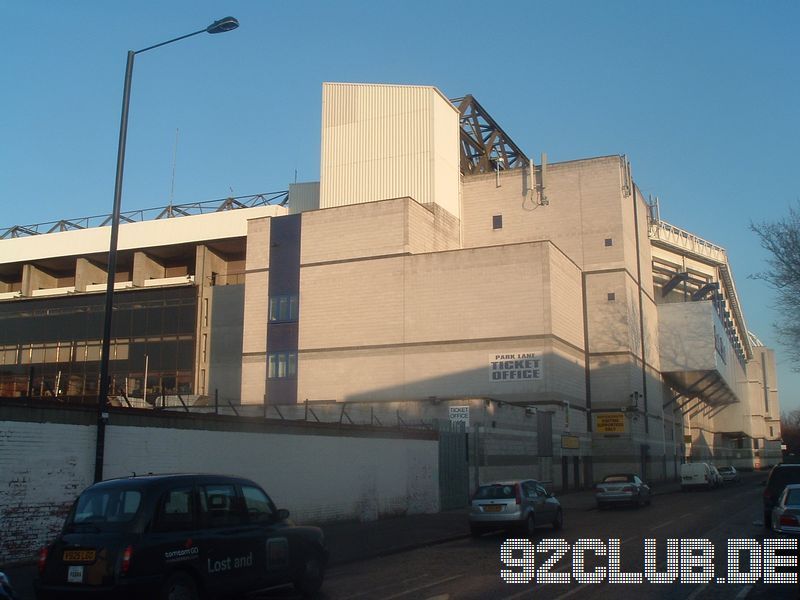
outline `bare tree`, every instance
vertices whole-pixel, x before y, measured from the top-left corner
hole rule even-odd
[[[800,410],[795,410],[788,413],[781,413],[781,435],[783,442],[786,446],[786,450],[787,454],[800,455]]]
[[[777,221],[758,224],[751,223],[750,228],[759,236],[761,246],[771,254],[767,260],[768,270],[753,276],[766,282],[777,291],[777,307],[784,320],[779,324],[775,324],[776,333],[780,342],[785,346],[794,365],[794,370],[800,370],[800,210],[790,207],[788,216]]]

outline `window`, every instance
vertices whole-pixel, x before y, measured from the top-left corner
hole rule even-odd
[[[297,352],[278,352],[268,354],[268,378],[272,379],[293,378],[297,376]]]
[[[611,238],[606,238],[604,241],[604,243],[605,247],[609,247],[613,246],[613,239]]]
[[[242,491],[245,505],[249,518],[251,522],[262,522],[271,521],[273,514],[273,509],[270,500],[261,489],[250,486],[242,486]]]
[[[101,490],[88,491],[81,495],[78,501],[73,515],[70,521],[75,524],[90,523],[100,529],[99,525],[105,523],[120,523],[132,521],[138,511],[141,500],[141,493],[136,490],[114,489]]]
[[[155,529],[160,532],[181,531],[192,529],[194,526],[194,510],[193,493],[191,487],[185,487],[171,490],[166,493],[162,499],[157,516]]]
[[[612,292],[607,294],[607,300],[610,302],[615,301],[615,293]]]
[[[269,317],[269,322],[296,322],[298,319],[298,295],[283,295],[281,296],[275,296],[270,298]]]
[[[495,215],[492,217],[493,229],[501,229],[503,225],[502,222],[502,215]]]
[[[233,485],[211,485],[203,487],[200,496],[201,507],[208,527],[223,527],[241,524],[243,520],[239,502]]]

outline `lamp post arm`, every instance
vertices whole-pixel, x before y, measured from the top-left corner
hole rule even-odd
[[[159,43],[155,45],[133,52],[133,54],[138,54],[156,48],[178,41],[202,33],[206,33],[208,29],[202,29],[195,32],[184,35],[167,41]]]

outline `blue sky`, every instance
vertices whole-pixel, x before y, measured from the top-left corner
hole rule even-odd
[[[162,206],[170,200],[176,137],[174,203],[284,190],[292,180],[317,180],[322,81],[376,82],[435,85],[451,98],[472,93],[530,157],[546,152],[551,162],[611,154],[628,154],[636,181],[644,193],[660,197],[662,218],[726,248],[750,330],[778,350],[779,382],[783,410],[800,408],[800,378],[775,346],[773,292],[750,276],[764,268],[765,254],[748,227],[751,221],[778,220],[800,196],[795,177],[800,150],[800,35],[800,3],[793,1],[595,1],[487,3],[464,0],[226,2],[198,0],[117,2],[3,1],[6,26],[0,39],[0,82],[0,196],[3,208],[0,228],[111,212],[125,54],[202,28],[221,16],[234,15],[242,24],[235,32],[212,36],[204,34],[136,56],[122,210]]]

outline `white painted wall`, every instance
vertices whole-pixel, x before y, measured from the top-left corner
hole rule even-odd
[[[345,519],[375,520],[380,516],[438,512],[438,440],[303,433],[295,434],[111,425],[107,426],[105,478],[124,477],[132,473],[213,472],[245,476],[261,484],[280,507],[289,509],[295,521],[316,523]],[[95,426],[46,422],[0,421],[0,564],[33,559],[38,549],[55,537],[76,495],[92,483],[94,468]]]

